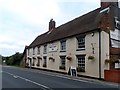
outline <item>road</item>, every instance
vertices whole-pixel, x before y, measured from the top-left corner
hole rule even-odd
[[[96,88],[97,90],[101,88],[103,90],[103,87],[106,90],[108,87],[111,90],[118,90],[115,88],[117,88],[116,86],[103,83],[96,82],[92,82],[85,80],[78,80],[71,77],[71,78],[68,77],[63,75],[62,77],[62,75],[49,73],[39,70],[35,70],[26,68],[22,68],[7,66],[3,66],[2,69],[1,74],[2,72],[2,88],[30,88],[28,89],[33,88],[31,89],[33,90],[34,87],[34,89],[45,90],[52,90],[61,89],[59,88],[64,89],[69,89],[69,90],[73,89],[73,90],[77,89],[79,90],[80,88],[85,89],[85,88],[88,89],[92,88],[90,89]]]

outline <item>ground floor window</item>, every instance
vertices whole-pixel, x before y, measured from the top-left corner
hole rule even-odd
[[[85,72],[85,55],[77,55],[77,65],[78,63],[77,71],[80,72]]]
[[[32,67],[33,66],[35,66],[35,59],[33,59]]]
[[[40,60],[39,57],[36,65],[39,66],[40,66]]]
[[[65,59],[66,56],[60,56],[60,64],[59,69],[61,69],[65,70],[65,63],[66,65],[65,61],[66,57]]]
[[[43,67],[47,67],[47,57],[45,57],[47,56],[43,57]]]

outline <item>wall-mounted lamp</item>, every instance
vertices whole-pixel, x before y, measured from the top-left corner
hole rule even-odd
[[[94,36],[94,32],[92,32],[91,34],[92,38]]]

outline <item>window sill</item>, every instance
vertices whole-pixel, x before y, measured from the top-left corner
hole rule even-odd
[[[66,52],[64,49],[63,51],[59,51],[62,52]]]
[[[82,49],[78,49],[75,51],[82,51],[86,49],[84,48],[80,48]]]

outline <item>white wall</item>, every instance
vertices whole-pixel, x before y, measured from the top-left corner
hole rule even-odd
[[[101,68],[102,72],[101,70],[102,74],[102,78],[104,78],[104,69],[110,70],[109,69],[109,63],[105,64],[105,59],[110,59],[110,57],[109,53],[110,55],[109,51],[110,53],[109,48],[110,50],[109,44],[110,46],[109,41],[109,34],[103,31],[101,33]]]
[[[37,48],[35,48],[36,53],[35,54],[35,55],[32,54],[33,50],[31,47],[30,52],[30,53],[29,57],[33,57],[33,56],[37,58],[37,56],[39,56],[43,58],[44,57],[42,56],[47,56],[47,66],[46,68],[42,67],[43,61],[43,59],[40,62],[40,67],[36,66],[34,67],[48,69],[58,71],[64,72],[68,72],[69,67],[72,66],[77,67],[77,61],[78,63],[76,56],[77,55],[85,54],[86,55],[85,59],[86,57],[85,64],[85,70],[86,68],[85,72],[78,72],[78,74],[83,75],[99,78],[99,33],[97,32],[93,34],[95,35],[93,36],[92,37],[92,33],[87,34],[85,38],[85,50],[81,51],[76,51],[77,42],[76,37],[74,37],[66,39],[67,43],[66,41],[67,48],[66,52],[60,52],[60,41],[53,42],[55,43],[53,44],[57,45],[58,50],[51,52],[49,52],[49,44],[47,44],[47,54],[43,54],[43,50],[44,46],[43,44],[40,49],[41,51],[40,50],[40,55],[37,55]],[[101,64],[102,74],[102,78],[104,75],[104,68],[106,69],[110,69],[107,67],[109,66],[104,64],[104,60],[109,57],[106,57],[106,55],[109,55],[109,35],[107,33],[103,32],[100,34],[102,35],[101,38],[102,43],[101,41],[102,46],[101,51],[102,55],[101,56],[102,60]],[[60,63],[60,56],[62,55],[67,55],[65,56],[69,55],[73,58],[72,59],[71,61],[67,60],[66,61],[66,70],[61,70],[59,69]],[[95,57],[95,60],[88,60],[88,56],[91,55],[92,55]],[[91,43],[93,43],[95,49],[95,53],[93,54],[92,51],[92,47]],[[55,58],[55,61],[54,62],[48,59],[50,56],[51,58],[51,56]]]

